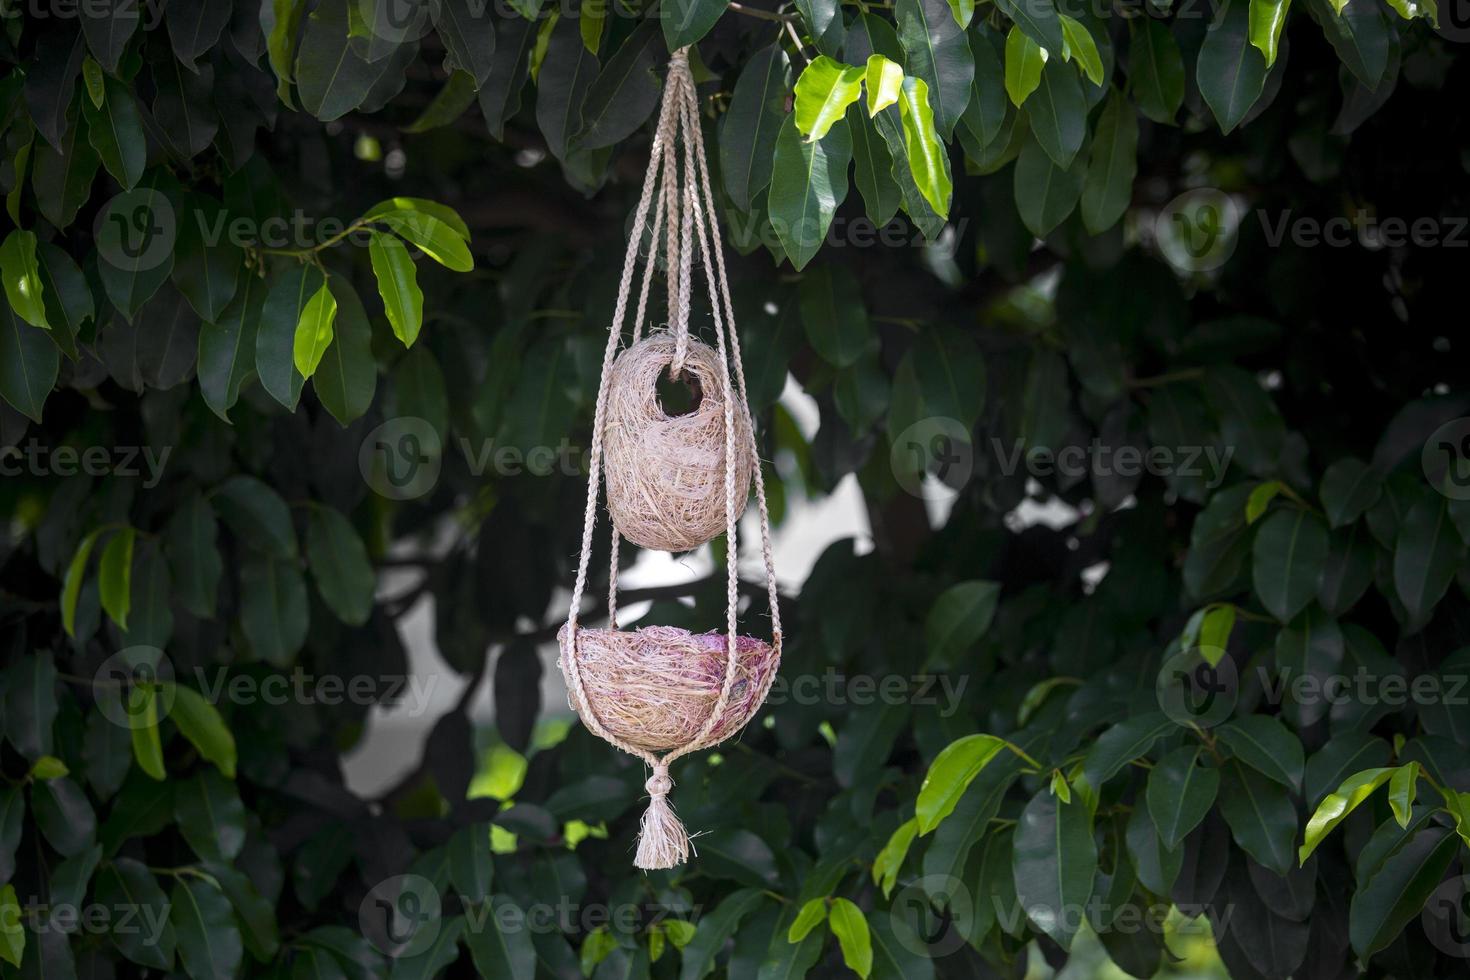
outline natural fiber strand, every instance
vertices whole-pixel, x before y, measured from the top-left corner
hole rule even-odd
[[[727,504],[724,491],[726,463],[725,388],[718,351],[696,340],[688,340],[683,374],[694,382],[698,405],[689,414],[669,416],[659,401],[657,381],[677,355],[677,340],[667,332],[657,332],[619,353],[609,377],[607,415],[604,425],[604,474],[607,504],[613,523],[621,536],[642,547],[675,552],[691,550],[715,537],[727,527]],[[736,518],[743,512],[749,492],[753,464],[746,412],[735,410],[737,436],[735,440]]]

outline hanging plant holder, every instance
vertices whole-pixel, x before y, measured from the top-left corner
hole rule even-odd
[[[775,678],[781,651],[781,631],[766,498],[749,413],[738,339],[686,49],[671,59],[647,177],[635,215],[604,359],[595,414],[582,544],[568,620],[557,636],[570,705],[591,732],[644,761],[653,770],[645,785],[651,799],[641,825],[634,865],[644,869],[670,868],[687,861],[691,840],[667,800],[673,785],[668,766],[681,756],[736,736],[760,708]],[[726,630],[698,634],[666,625],[619,631],[616,605],[619,540],[623,536],[645,547],[683,552],[722,533],[726,534]],[[754,483],[772,630],[770,642],[738,634],[738,522]],[[619,353],[638,255],[652,211],[651,238],[667,234],[671,330],[641,336],[655,260],[645,262],[628,349]],[[613,523],[607,629],[579,629],[578,620],[587,579],[600,483],[604,483]],[[709,290],[716,345],[712,347],[688,336],[693,258],[697,252]],[[663,374],[689,384],[696,401],[690,413],[670,415],[660,405],[657,386]],[[682,142],[684,161],[681,181],[676,146]]]

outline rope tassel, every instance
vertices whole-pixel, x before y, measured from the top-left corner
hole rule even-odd
[[[656,870],[673,868],[686,862],[691,849],[690,839],[684,826],[675,813],[667,798],[674,784],[668,773],[667,764],[660,762],[654,768],[653,774],[644,785],[650,796],[650,803],[641,820],[638,845],[634,863],[637,868],[644,870]]]

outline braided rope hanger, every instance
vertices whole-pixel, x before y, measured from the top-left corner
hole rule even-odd
[[[666,798],[673,787],[668,766],[678,758],[711,744],[711,735],[728,707],[737,674],[738,557],[735,488],[736,394],[750,442],[775,655],[779,663],[782,637],[764,483],[749,415],[743,367],[699,117],[698,100],[688,62],[688,49],[683,47],[671,58],[648,170],[635,214],[604,358],[595,412],[583,537],[566,630],[563,656],[579,715],[592,732],[623,751],[641,758],[652,771],[644,786],[651,800],[641,822],[635,865],[643,869],[670,868],[687,861],[690,839]],[[647,226],[655,243],[663,230],[668,274],[668,303],[676,348],[669,366],[671,377],[680,374],[688,349],[693,257],[696,250],[711,293],[711,308],[724,395],[727,600],[726,665],[719,695],[697,734],[686,744],[660,756],[613,736],[599,719],[585,691],[577,650],[577,620],[586,586],[601,470],[608,383],[621,338],[639,250]],[[632,330],[633,344],[640,340],[655,264],[652,254],[645,263]],[[610,630],[617,630],[616,610],[619,534],[613,527],[608,605]],[[753,704],[762,704],[774,680],[775,669],[765,676]],[[682,138],[684,153],[682,189],[676,146]]]

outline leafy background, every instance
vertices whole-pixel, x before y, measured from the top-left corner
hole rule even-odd
[[[0,567],[4,747],[0,749],[0,970],[21,975],[618,976],[1016,976],[1063,967],[1137,975],[1226,968],[1232,977],[1462,976],[1465,960],[1422,912],[1463,870],[1470,717],[1463,703],[1301,698],[1279,676],[1433,679],[1447,692],[1464,673],[1470,512],[1421,451],[1470,401],[1456,335],[1468,169],[1462,10],[1374,0],[1073,7],[1033,2],[739,5],[709,0],[494,8],[450,0],[404,20],[368,4],[178,0],[161,6],[4,4],[2,321],[0,433],[6,446],[170,450],[161,480],[64,474],[60,454],[0,480],[8,521]],[[485,473],[461,447],[585,443],[602,339],[668,49],[691,43],[735,264],[737,308],[778,525],[792,502],[857,482],[872,541],[838,541],[786,592],[786,677],[965,679],[955,710],[844,697],[774,703],[737,744],[679,765],[674,802],[701,838],[688,868],[642,876],[628,862],[644,773],[540,701],[541,674],[580,537],[581,476]],[[402,675],[407,659],[395,622],[432,595],[437,651],[468,693],[432,728],[420,765],[376,800],[346,790],[340,760],[364,736],[365,704],[235,704],[197,690],[196,666],[244,679]],[[1019,445],[1033,458],[1092,442],[1230,451],[1221,482],[1186,473],[1029,475],[995,448]],[[412,870],[443,899],[427,948],[388,958],[358,921],[383,883]],[[431,493],[399,501],[359,468],[359,451],[382,422],[413,417],[436,436],[413,450],[442,468]],[[953,419],[971,470],[939,520],[914,493],[911,425]],[[1438,227],[1441,246],[1321,245],[1273,233],[1279,222],[1363,215]],[[709,579],[646,593],[648,621],[709,626],[724,592]],[[85,904],[169,911],[160,941],[68,925],[56,911]],[[1181,664],[1227,693],[1225,717],[1181,721],[1157,688]],[[634,917],[525,930],[489,914],[558,906],[636,910]],[[1245,212],[1235,235],[1215,210],[1167,206],[1196,188],[1216,188]],[[777,400],[789,372],[819,409],[814,436]],[[134,683],[140,650],[166,651],[175,679]],[[1174,905],[1164,930],[1129,928],[1124,910]],[[473,726],[470,693],[490,683],[496,724]],[[134,254],[153,228],[171,228],[153,265]],[[390,568],[415,584],[387,595],[374,586]],[[863,237],[902,212],[894,239]],[[267,235],[299,215],[307,231]],[[1084,929],[1067,912],[1102,908]]]

